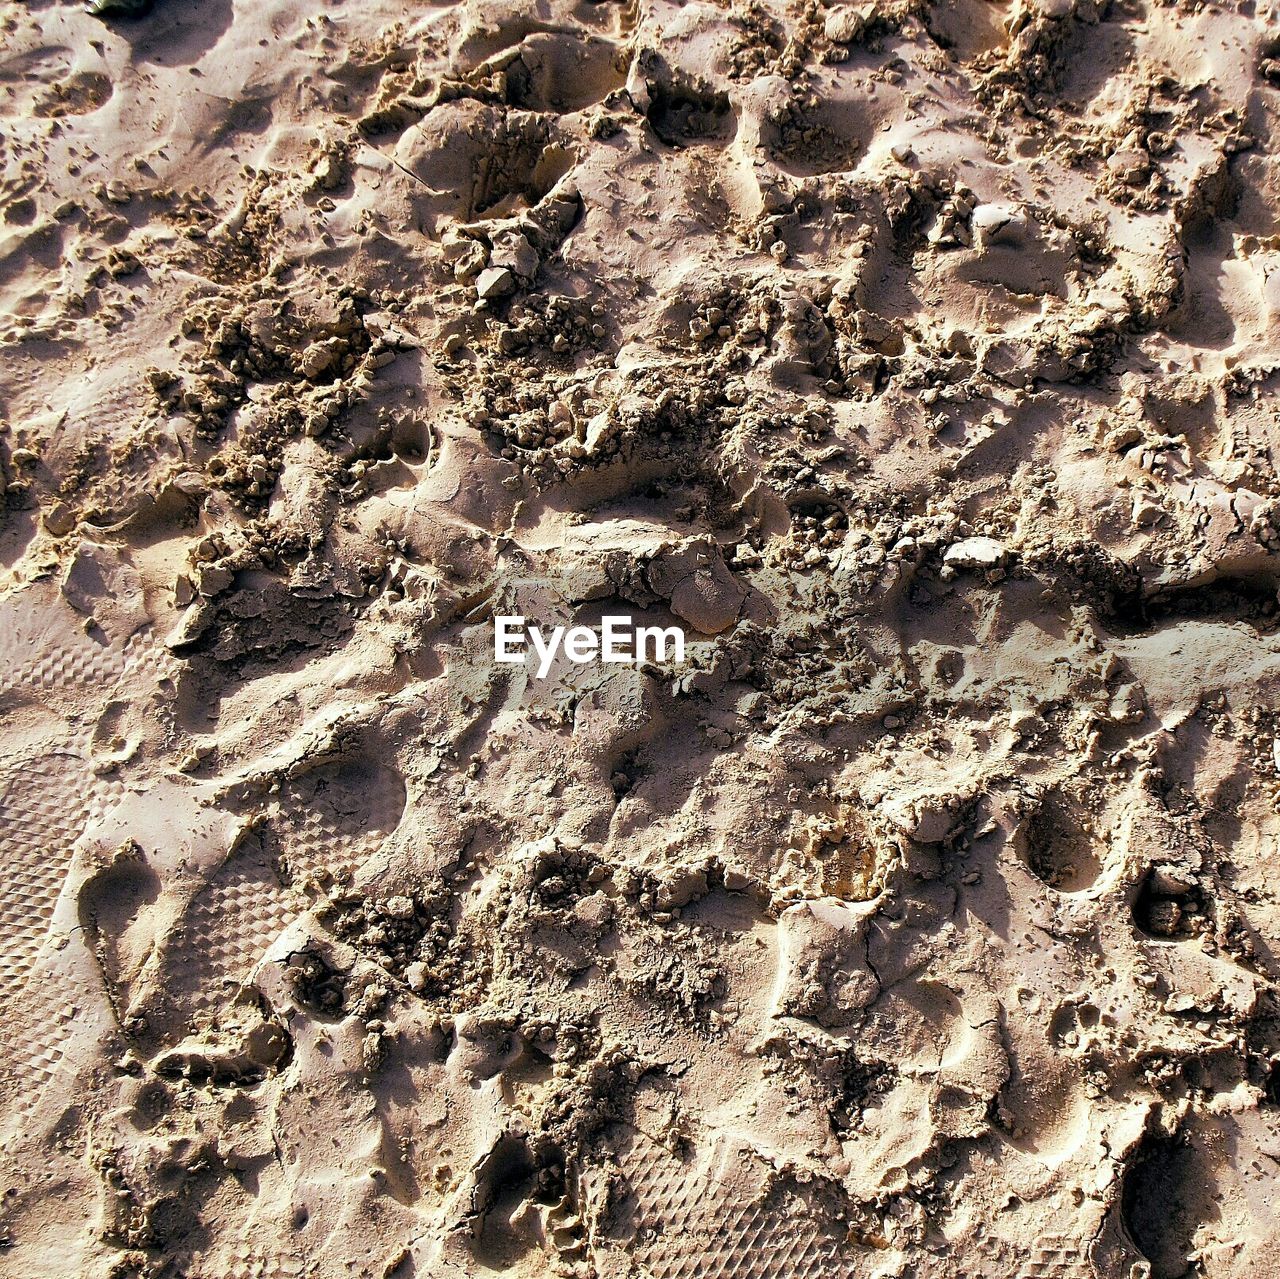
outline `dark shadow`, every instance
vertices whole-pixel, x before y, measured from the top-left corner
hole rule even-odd
[[[233,0],[161,0],[134,17],[123,13],[100,15],[103,21],[130,41],[135,61],[177,67],[193,65],[214,47],[230,27],[233,19]]]
[[[1181,1279],[1199,1272],[1190,1259],[1197,1229],[1206,1218],[1218,1216],[1212,1205],[1213,1179],[1199,1151],[1188,1136],[1180,1134],[1172,1138],[1146,1137],[1124,1177],[1122,1200],[1123,1222],[1130,1236],[1151,1265],[1151,1279]]]

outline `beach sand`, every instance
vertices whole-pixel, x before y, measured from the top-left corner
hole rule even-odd
[[[162,0],[144,14],[0,2],[0,1275],[175,1279],[541,1279],[1167,1279],[1280,1275],[1280,885],[1280,478],[1280,38],[1276,10],[1249,4],[974,0],[435,3]],[[615,614],[685,631],[685,662],[559,664],[550,676],[493,660],[495,617],[590,627]]]

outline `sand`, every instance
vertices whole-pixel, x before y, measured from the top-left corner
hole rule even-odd
[[[1088,1279],[1274,1276],[1280,1229],[1280,704],[1280,174],[1280,41],[1275,10],[1250,4],[962,0],[433,3],[162,0],[143,14],[3,0],[0,37],[0,1275],[216,1279],[566,1277],[577,1279]],[[495,663],[495,618],[589,628],[618,613],[688,634],[684,663]]]

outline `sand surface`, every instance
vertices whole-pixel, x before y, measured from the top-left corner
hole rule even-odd
[[[163,0],[144,16],[0,2],[0,1276],[184,1279],[846,1279],[1263,1279],[1280,1274],[1280,610],[1280,129],[1280,19],[1255,3],[897,0],[833,6],[785,1]],[[570,626],[622,613],[688,632],[685,663],[560,665],[549,679],[492,659],[495,616]]]

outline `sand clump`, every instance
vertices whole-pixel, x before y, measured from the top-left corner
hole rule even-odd
[[[1247,6],[900,0],[854,4],[467,0],[453,5],[99,4],[97,14],[45,0],[0,8],[0,437],[0,1276],[625,1276],[1263,1276],[1280,1230],[1270,1168],[1280,1135],[1280,901],[1269,869],[1280,824],[1280,492],[1274,468],[1280,293],[1276,14]],[[491,660],[496,615],[569,628],[621,612],[689,635],[684,665],[559,666],[547,681]]]

